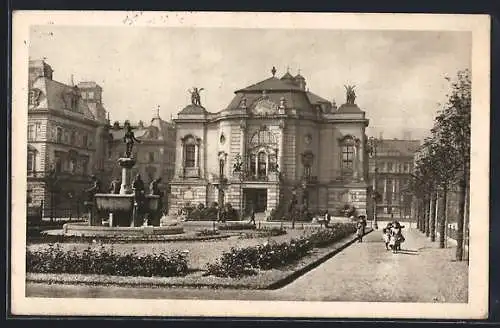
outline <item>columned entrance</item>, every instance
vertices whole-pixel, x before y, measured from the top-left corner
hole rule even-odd
[[[245,188],[243,191],[244,194],[245,208],[249,209],[253,206],[256,213],[265,212],[267,209],[267,189],[263,188]]]

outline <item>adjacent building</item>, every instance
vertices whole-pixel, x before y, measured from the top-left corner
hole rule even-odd
[[[336,212],[345,205],[355,206],[361,214],[366,212],[367,171],[366,137],[365,132],[368,122],[364,112],[356,105],[354,90],[348,87],[347,102],[338,108],[335,104],[309,91],[306,87],[306,79],[300,74],[293,76],[288,72],[279,79],[273,67],[272,76],[259,82],[236,91],[233,98],[225,108],[212,113],[201,105],[198,90],[193,90],[192,103],[180,111],[176,120],[176,151],[175,174],[171,184],[171,211],[175,212],[188,203],[196,205],[202,203],[206,205],[212,202],[229,202],[234,208],[245,211],[251,206],[258,212],[267,214],[272,210],[288,206],[294,193],[300,204],[308,207],[312,211],[322,211],[328,209],[331,213]]]
[[[31,60],[29,64],[29,82],[27,164],[27,206],[32,207],[42,206],[44,216],[67,217],[83,212],[82,203],[86,196],[85,189],[90,187],[90,176],[95,174],[100,180],[104,191],[106,191],[113,177],[121,179],[117,159],[125,153],[123,124],[117,123],[110,125],[109,115],[102,102],[103,88],[93,81],[66,84],[53,80],[53,70],[44,60]],[[149,124],[141,122],[133,126],[136,137],[141,140],[141,144],[135,147],[134,156],[138,162],[133,170],[134,174],[140,173],[147,184],[156,177],[162,177],[165,188],[174,175],[175,151],[175,123],[164,121],[160,116],[158,107]]]
[[[376,151],[372,153],[369,162],[369,178],[372,190],[376,187],[381,199],[377,204],[377,215],[380,217],[406,217],[411,215],[412,201],[412,196],[408,191],[408,187],[411,180],[411,175],[413,172],[415,155],[420,148],[421,143],[420,140],[403,139],[383,139],[381,138],[376,140]],[[370,218],[373,213],[372,206],[370,206]]]
[[[29,206],[42,206],[44,215],[66,216],[66,211],[77,204],[80,193],[89,183],[89,174],[105,171],[101,146],[106,135],[106,112],[101,103],[101,89],[95,82],[86,82],[79,85],[69,85],[53,80],[53,70],[44,60],[34,60],[29,62],[29,74],[27,144],[27,202]],[[93,97],[87,97],[92,91]]]

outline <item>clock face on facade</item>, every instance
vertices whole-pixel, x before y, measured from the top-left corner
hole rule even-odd
[[[258,115],[275,114],[278,110],[278,105],[270,100],[268,99],[263,99],[258,101],[254,107],[253,112]]]

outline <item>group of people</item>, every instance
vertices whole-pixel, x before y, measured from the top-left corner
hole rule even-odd
[[[383,237],[386,249],[387,250],[393,249],[391,251],[395,252],[401,249],[400,246],[405,240],[405,239],[402,233],[403,226],[396,220],[393,221],[388,223],[383,230]]]

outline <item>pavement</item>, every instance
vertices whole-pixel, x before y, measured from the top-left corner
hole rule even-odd
[[[362,302],[441,302],[452,303],[467,302],[468,263],[454,261],[454,247],[439,249],[436,242],[432,243],[414,227],[407,225],[403,232],[407,241],[402,245],[402,252],[395,254],[386,250],[382,241],[381,228],[364,237],[363,243],[355,243],[321,265],[305,274],[283,288],[276,290],[248,290],[165,288],[93,287],[89,286],[53,285],[27,283],[26,297],[65,297],[174,299],[243,300],[323,301]]]

